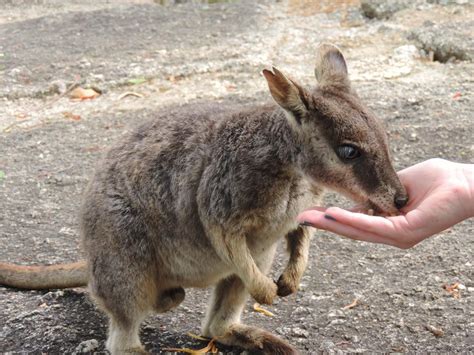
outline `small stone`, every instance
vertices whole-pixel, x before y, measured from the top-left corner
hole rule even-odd
[[[342,310],[334,310],[329,313],[328,314],[328,318],[345,318],[346,316]]]
[[[277,334],[283,335],[287,335],[291,333],[291,329],[287,327],[280,327],[275,330]]]
[[[332,326],[336,325],[340,325],[346,323],[346,320],[342,319],[335,319],[331,321],[328,325],[332,325]]]
[[[297,315],[300,314],[306,314],[310,311],[305,307],[301,306],[298,306],[298,307],[294,309],[293,314]]]
[[[65,81],[61,80],[55,80],[49,84],[49,92],[56,94],[62,95],[62,94],[66,93],[67,89],[67,86]]]
[[[331,351],[334,349],[335,345],[332,341],[327,340],[323,340],[320,345],[319,350],[324,352]]]
[[[91,74],[91,78],[95,81],[99,81],[103,82],[105,80],[105,76],[102,74]]]
[[[48,292],[41,297],[44,300],[55,300],[59,298],[64,296],[64,291],[62,290],[58,290],[56,291],[52,291]]]
[[[91,65],[91,64],[86,58],[82,58],[84,59],[81,59],[78,66],[83,69],[85,68],[89,68]]]
[[[420,52],[418,48],[414,45],[404,45],[394,49],[394,56],[398,58],[412,59],[421,57],[420,56]]]
[[[76,353],[86,353],[91,352],[95,350],[99,347],[99,342],[95,339],[91,339],[89,340],[83,341],[76,347],[75,352]]]
[[[308,331],[301,328],[296,327],[291,329],[291,333],[289,333],[293,336],[303,338],[307,338],[309,337],[309,333]]]

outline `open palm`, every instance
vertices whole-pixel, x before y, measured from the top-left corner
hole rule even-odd
[[[335,207],[326,208],[316,207],[305,211],[298,216],[298,221],[318,228],[327,230],[353,239],[386,244],[402,248],[409,248],[426,238],[440,232],[461,221],[474,215],[473,187],[474,165],[459,164],[440,159],[432,159],[402,170],[399,174],[400,179],[406,188],[410,199],[408,204],[402,210],[400,216],[388,217],[372,216]]]

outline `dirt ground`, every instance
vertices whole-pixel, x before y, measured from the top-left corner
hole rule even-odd
[[[313,66],[315,45],[322,40],[336,43],[345,53],[352,81],[364,101],[386,122],[397,170],[435,156],[473,164],[474,63],[453,58],[446,63],[430,60],[436,58],[430,50],[420,51],[410,33],[428,26],[453,26],[459,30],[453,40],[472,45],[474,7],[466,1],[418,1],[382,20],[364,18],[357,1],[285,1],[193,3],[162,6],[156,1],[85,1],[25,0],[0,2],[0,261],[32,264],[69,262],[80,258],[77,212],[81,195],[101,153],[126,130],[152,117],[156,111],[196,101],[262,102],[271,100],[259,71],[274,64],[307,85],[314,85]],[[298,294],[278,301],[269,308],[276,316],[270,318],[254,312],[249,301],[243,321],[270,329],[296,346],[304,354],[331,352],[474,353],[474,243],[472,218],[408,251],[351,241],[328,233],[317,232],[312,245],[309,265]],[[88,299],[84,289],[44,292],[14,290],[0,287],[0,352],[68,353],[105,350],[106,320]],[[155,354],[167,347],[201,347],[205,344],[188,336],[187,332],[198,333],[210,290],[188,290],[186,300],[179,308],[164,315],[149,317],[141,329],[142,341]],[[68,97],[74,85],[97,88],[103,94],[93,100],[75,101]],[[272,270],[277,277],[287,259],[281,250]],[[458,298],[442,287],[460,282]],[[336,195],[328,195],[327,204],[348,204]],[[242,350],[219,347],[221,352],[239,354]],[[357,298],[357,307],[343,309]]]

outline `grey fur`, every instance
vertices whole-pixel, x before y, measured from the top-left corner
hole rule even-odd
[[[299,212],[319,202],[325,188],[333,189],[382,213],[396,213],[395,199],[401,200],[406,194],[391,164],[386,135],[381,124],[364,106],[350,86],[344,57],[336,47],[326,44],[319,47],[315,72],[322,84],[308,91],[276,69],[262,71],[276,104],[247,108],[216,104],[210,105],[201,104],[164,112],[127,135],[112,147],[98,167],[86,192],[82,209],[81,226],[91,294],[110,319],[107,347],[112,353],[143,352],[138,333],[140,322],[151,312],[163,312],[177,306],[185,298],[184,288],[216,285],[203,328],[203,333],[223,343],[271,354],[288,354],[297,352],[289,344],[260,329],[240,324],[240,315],[249,293],[257,302],[270,304],[277,295],[284,296],[296,292],[307,262],[311,227],[297,225],[296,217]],[[272,262],[277,242],[286,236],[290,259],[277,284],[266,276]],[[353,162],[344,162],[337,156],[337,148],[343,144],[350,144],[361,149],[361,157]],[[9,266],[9,275],[16,268]]]

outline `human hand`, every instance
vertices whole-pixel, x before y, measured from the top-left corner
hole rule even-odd
[[[398,172],[402,184],[406,187],[409,198],[408,204],[401,210],[402,215],[391,217],[372,216],[354,212],[335,207],[326,208],[316,207],[302,212],[296,219],[301,223],[330,231],[357,240],[386,244],[405,249],[412,247],[426,238],[438,233],[463,220],[474,216],[474,165],[455,163],[441,159],[431,159]]]

